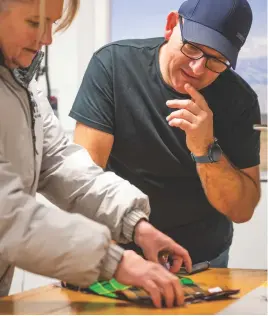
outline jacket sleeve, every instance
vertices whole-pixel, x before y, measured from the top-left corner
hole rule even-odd
[[[23,192],[23,185],[19,176],[13,171],[12,164],[4,159],[3,146],[0,139],[0,255],[0,260],[8,262],[28,271],[63,280],[84,287],[94,282],[99,278],[106,279],[112,278],[121,259],[123,251],[119,246],[110,243],[111,237],[109,230],[106,226],[97,223],[79,214],[70,214],[61,210],[48,208],[36,202],[35,198]]]
[[[64,134],[46,98],[38,93],[39,104],[44,122],[44,133],[43,156],[38,191],[54,204],[63,209],[73,213],[80,213],[86,217],[105,225],[111,230],[112,237],[115,241],[124,243],[132,241],[133,230],[137,222],[143,218],[147,219],[150,211],[148,197],[135,187],[128,182],[117,176],[111,172],[105,172],[98,166],[93,161],[86,150],[80,146],[71,143]]]

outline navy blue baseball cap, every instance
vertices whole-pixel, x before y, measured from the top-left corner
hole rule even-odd
[[[227,58],[233,68],[235,69],[239,51],[245,42],[251,27],[252,21],[252,11],[247,0],[186,0],[181,6],[178,12],[184,18],[183,31],[183,37],[188,41],[207,46],[217,51]]]

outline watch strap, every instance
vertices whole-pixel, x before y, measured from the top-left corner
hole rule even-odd
[[[208,154],[203,156],[196,156],[192,153],[191,152],[191,156],[194,162],[199,163],[214,163],[215,161],[213,159],[211,151],[212,147],[216,144],[218,146],[219,146],[218,141],[216,137],[214,137],[214,141],[208,148]]]
[[[209,163],[213,162],[208,155],[204,156],[195,156],[195,155],[191,153],[192,159],[197,163]]]

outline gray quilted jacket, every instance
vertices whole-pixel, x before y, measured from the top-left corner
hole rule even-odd
[[[83,287],[87,286],[99,278],[106,279],[112,278],[124,251],[119,247],[110,243],[111,239],[121,242],[130,242],[132,238],[133,228],[141,218],[147,218],[149,214],[149,204],[147,196],[129,183],[110,172],[105,172],[93,162],[85,149],[70,142],[64,134],[47,100],[36,88],[36,84],[32,78],[42,57],[40,53],[28,69],[11,71],[4,66],[3,57],[0,50],[0,297],[8,294],[15,266],[28,271],[59,279]],[[51,209],[38,203],[35,198],[37,191],[61,209]]]

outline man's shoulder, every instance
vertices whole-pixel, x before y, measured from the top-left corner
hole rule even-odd
[[[151,50],[156,48],[160,46],[164,41],[164,37],[157,37],[157,38],[135,39],[128,39],[112,42],[102,47],[98,50],[95,53],[96,56],[101,56],[101,55],[106,53],[107,52],[117,54],[123,53],[127,51],[135,51],[145,49]]]
[[[250,85],[238,74],[235,71],[231,70],[227,70],[221,77],[221,82],[227,90],[223,89],[229,92],[236,99],[237,96],[242,99],[254,102],[257,98],[257,94],[256,93]]]

